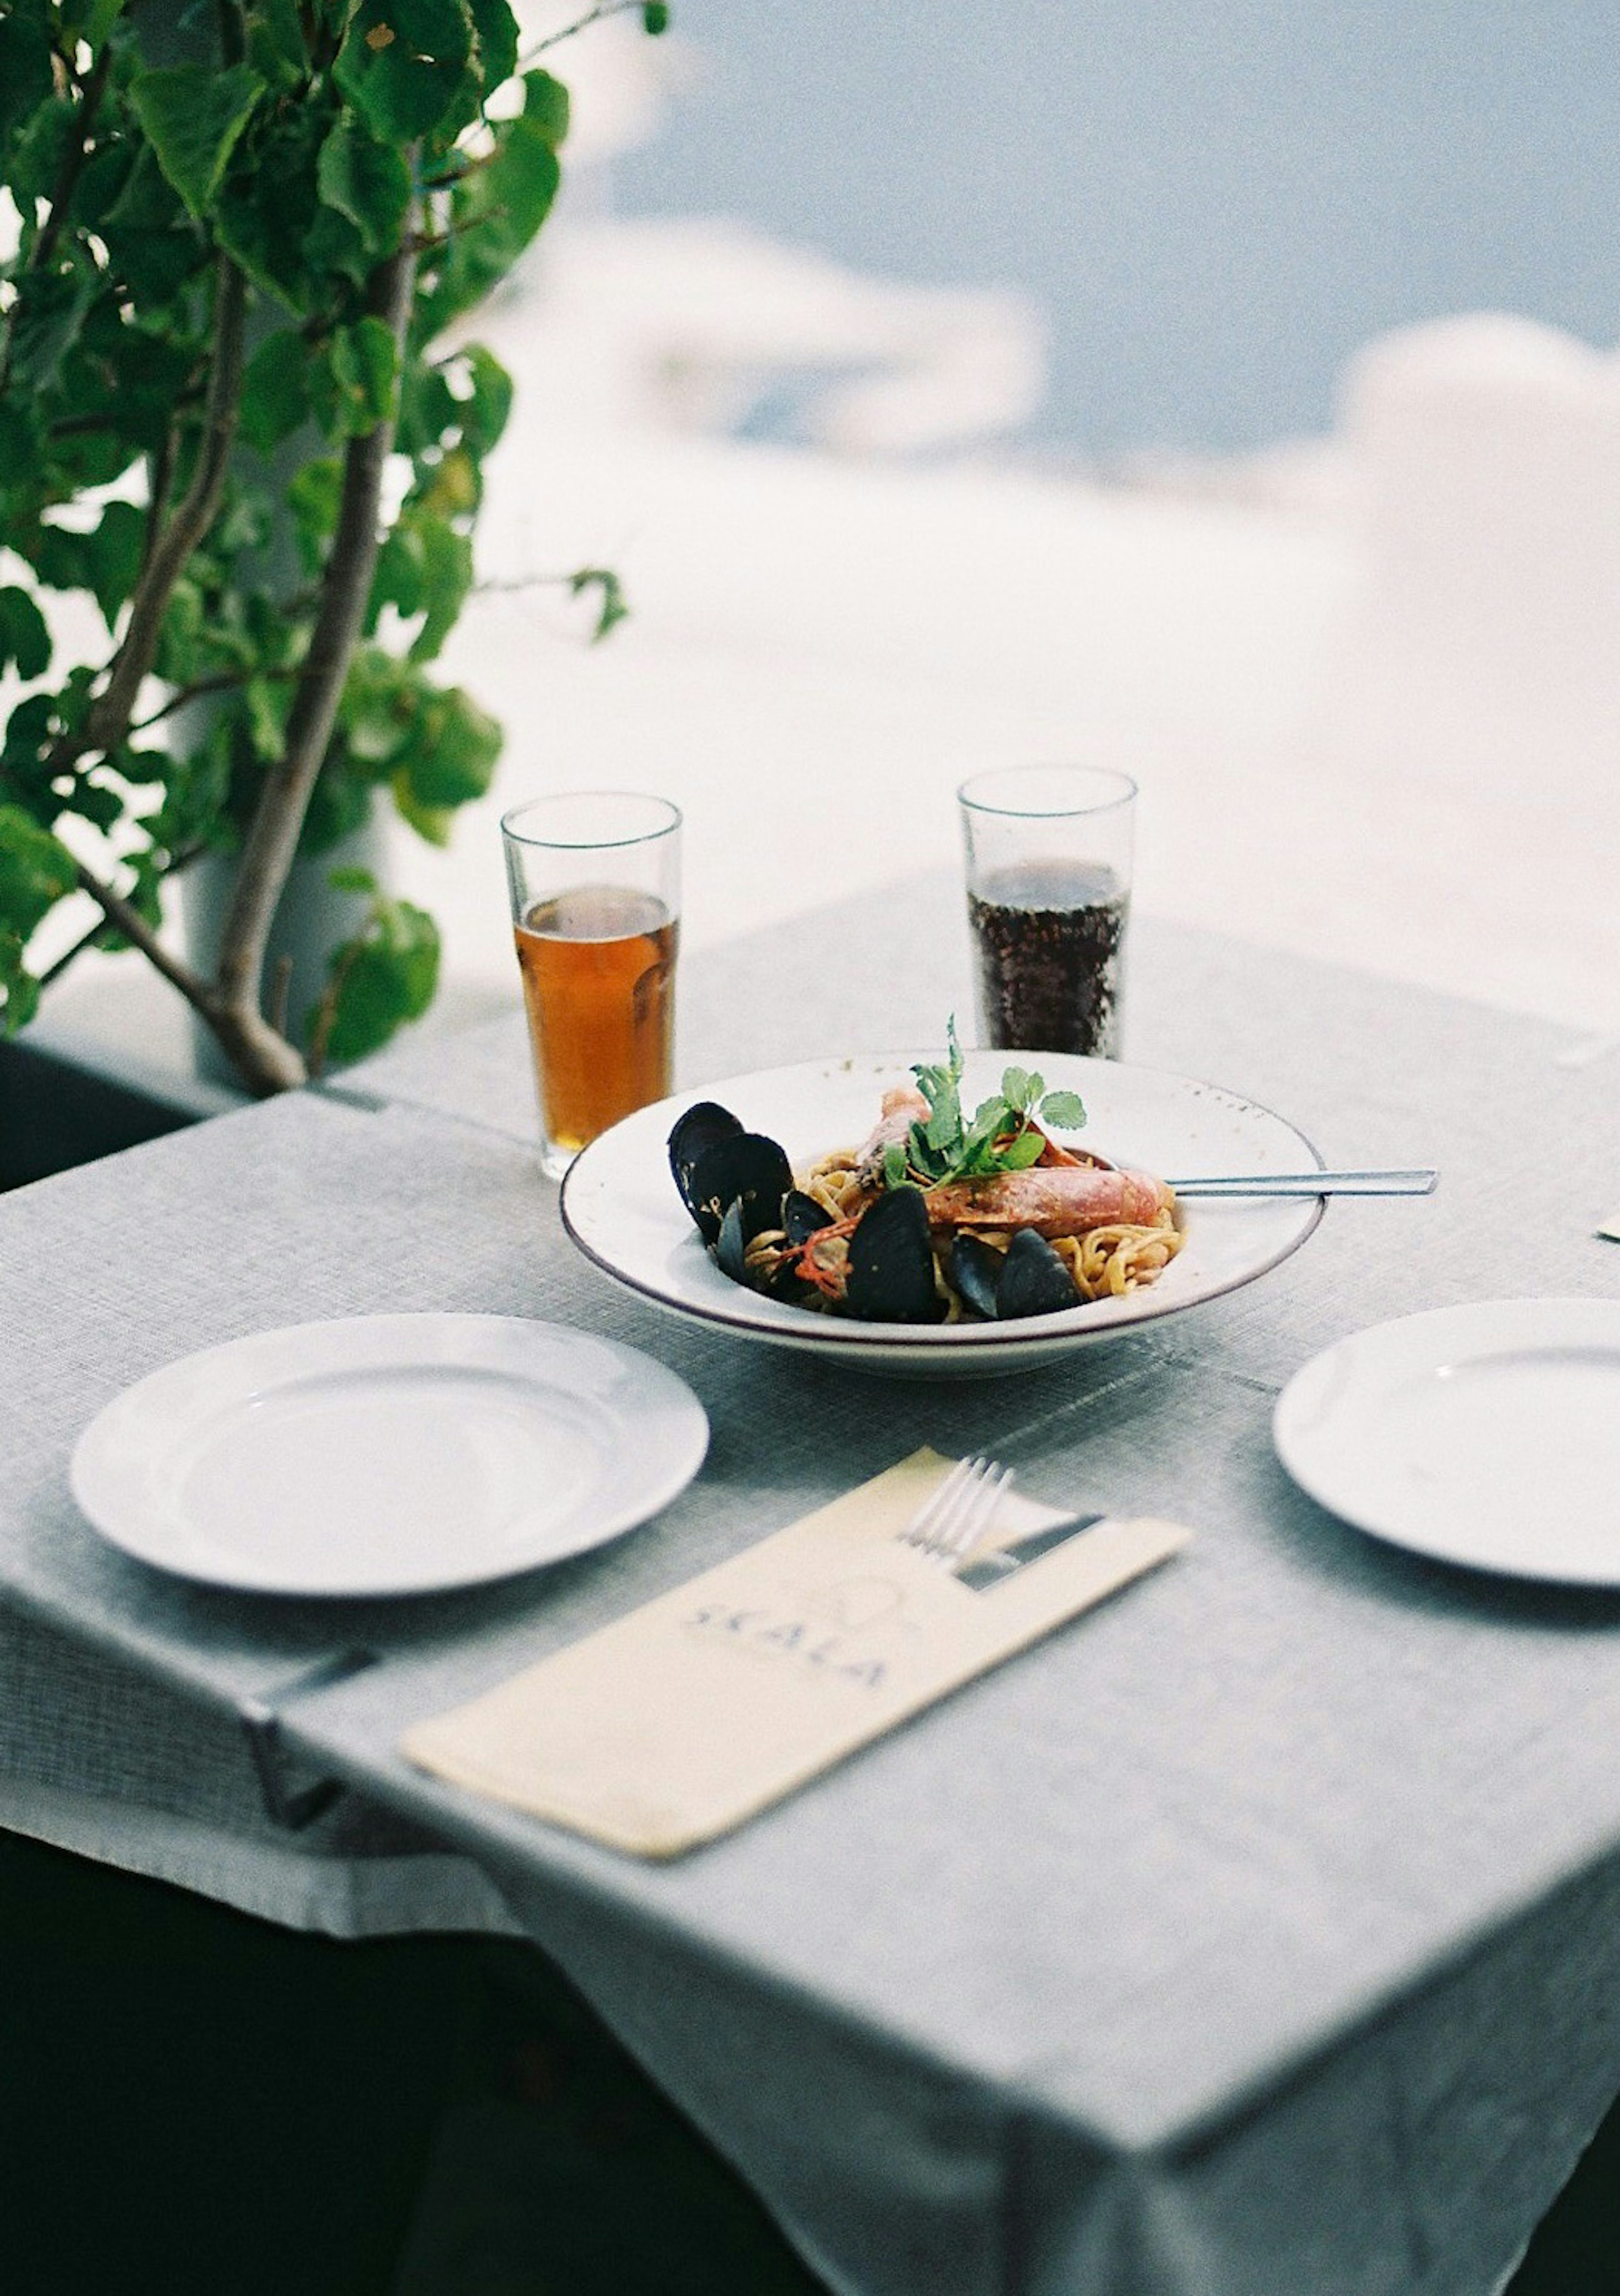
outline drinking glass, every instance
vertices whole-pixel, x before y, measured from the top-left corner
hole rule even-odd
[[[680,812],[663,799],[626,791],[571,792],[542,798],[509,812],[501,822],[513,922],[530,1037],[541,1123],[543,1168],[558,1178],[580,1148],[622,1117],[670,1094],[672,1084],[674,975],[678,931]]]
[[[976,962],[978,1016],[982,1041],[991,1046],[1118,1057],[1122,953],[1131,891],[1136,783],[1124,773],[1091,766],[1028,766],[983,772],[958,791],[965,848],[968,911]]]

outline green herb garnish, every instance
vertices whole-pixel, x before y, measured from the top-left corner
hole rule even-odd
[[[889,1143],[884,1156],[884,1184],[892,1188],[912,1179],[925,1185],[1026,1169],[1038,1160],[1046,1144],[1045,1125],[1076,1130],[1088,1121],[1080,1096],[1064,1089],[1048,1093],[1041,1075],[1011,1065],[1003,1073],[1000,1092],[982,1103],[969,1119],[964,1115],[958,1089],[965,1065],[953,1017],[948,1024],[948,1062],[916,1064],[913,1071],[931,1112],[912,1124],[906,1144]]]

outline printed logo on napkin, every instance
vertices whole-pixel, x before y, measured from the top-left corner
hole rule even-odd
[[[986,1591],[971,1590],[897,1537],[949,1466],[927,1449],[694,1580],[555,1653],[468,1705],[412,1729],[402,1743],[407,1758],[434,1774],[636,1854],[667,1857],[724,1833],[978,1673],[987,1670],[1172,1555],[1190,1536],[1178,1526],[1153,1521],[1106,1521],[1062,1544]],[[1055,1511],[1011,1498],[991,1534],[990,1545],[1063,1519]]]

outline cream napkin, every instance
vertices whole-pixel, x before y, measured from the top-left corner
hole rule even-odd
[[[1175,1553],[1191,1534],[1155,1520],[1106,1521],[983,1591],[971,1590],[896,1538],[950,1464],[925,1448],[796,1523],[542,1661],[465,1706],[415,1726],[401,1742],[408,1759],[438,1775],[626,1850],[668,1857],[727,1831],[926,1705],[1038,1638]],[[1009,1495],[980,1552],[1062,1519],[1058,1512]]]

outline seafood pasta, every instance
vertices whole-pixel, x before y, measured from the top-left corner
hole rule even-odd
[[[864,1142],[827,1151],[795,1175],[783,1149],[711,1102],[689,1109],[670,1136],[670,1163],[682,1196],[723,1272],[752,1289],[811,1309],[881,1321],[935,1322],[1031,1316],[1129,1292],[1155,1281],[1182,1246],[1173,1195],[1161,1180],[1059,1144],[1047,1127],[1071,1132],[1085,1123],[1085,1111],[1073,1093],[1046,1093],[1040,1077],[1009,1067],[999,1093],[966,1115],[957,1096],[963,1060],[952,1029],[948,1062],[918,1065],[916,1084],[885,1093],[878,1119]]]

